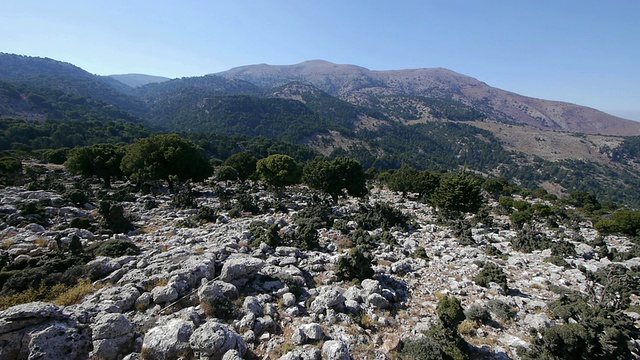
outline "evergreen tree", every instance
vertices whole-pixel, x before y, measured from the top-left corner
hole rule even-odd
[[[207,157],[203,154],[202,150],[190,141],[183,138],[176,134],[157,135],[137,141],[127,149],[126,153],[122,160],[121,169],[135,181],[154,180],[166,180],[170,191],[174,192],[174,178],[181,181],[202,181],[211,175],[213,170]]]

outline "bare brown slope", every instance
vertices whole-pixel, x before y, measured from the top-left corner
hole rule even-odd
[[[236,68],[217,74],[224,77],[246,80],[264,88],[270,88],[294,81],[311,84],[330,94],[358,105],[365,106],[381,96],[394,95],[423,96],[458,100],[487,114],[489,119],[524,124],[540,129],[595,134],[628,136],[633,135],[640,135],[640,123],[613,116],[591,108],[568,103],[531,98],[492,87],[474,78],[443,68],[418,69],[383,71],[375,71],[352,65],[341,65],[319,60],[285,66],[257,65]]]

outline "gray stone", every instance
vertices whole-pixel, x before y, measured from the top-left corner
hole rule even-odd
[[[65,317],[61,312],[61,308],[53,304],[42,302],[33,302],[14,306],[12,307],[0,312],[0,334],[4,334],[49,321],[53,320],[64,319]]]
[[[311,324],[306,324],[301,326],[300,328],[306,337],[307,339],[315,341],[324,339],[325,334],[324,333],[322,327],[317,323],[309,323]]]
[[[233,284],[237,286],[242,286],[250,279],[261,270],[265,263],[263,260],[249,256],[237,255],[238,256],[231,257],[225,262],[222,268],[220,276],[220,280]]]
[[[371,293],[367,298],[367,303],[371,306],[376,309],[384,309],[388,307],[389,307],[389,302],[386,298],[381,295],[376,293]]]
[[[347,346],[343,342],[336,340],[329,340],[324,343],[322,347],[322,358],[325,360],[350,360],[351,358],[348,351]]]
[[[167,303],[172,302],[178,299],[179,295],[177,291],[173,286],[168,285],[166,286],[159,286],[152,289],[151,293],[154,303],[159,304]]]
[[[411,259],[404,259],[391,264],[391,272],[395,274],[405,274],[412,271],[413,270],[412,263]]]
[[[85,359],[89,357],[89,351],[90,345],[89,336],[86,332],[75,326],[57,322],[41,330],[33,332],[29,334],[30,340],[28,346],[29,355],[27,359],[55,360],[59,359],[63,356],[66,359]],[[7,359],[10,357],[2,357]]]
[[[344,304],[345,298],[342,294],[337,288],[325,287],[322,291],[311,304],[311,308],[310,310],[314,313],[323,313],[327,309],[338,306]]]
[[[239,351],[235,349],[234,349],[227,351],[222,358],[222,360],[243,360],[243,358]]]
[[[209,359],[220,360],[226,352],[233,349],[237,350],[240,356],[243,356],[247,350],[247,345],[243,338],[227,325],[212,321],[208,321],[195,330],[191,336],[189,342],[194,353],[195,358],[200,359]]]
[[[295,305],[297,300],[294,294],[290,293],[286,293],[282,295],[283,305],[286,307],[290,307]]]
[[[370,294],[375,293],[380,294],[382,290],[382,288],[378,280],[368,279],[366,279],[362,281],[361,285],[364,290],[368,293]]]
[[[189,342],[193,332],[193,323],[182,319],[172,319],[165,324],[151,329],[145,334],[142,349],[143,353],[149,354],[149,358],[161,360],[168,360],[177,358],[189,350],[190,346]]]
[[[541,328],[546,328],[551,326],[551,320],[546,313],[538,313],[536,314],[528,314],[524,319],[524,323],[530,327],[538,329]]]
[[[97,318],[96,322],[92,326],[92,331],[93,347],[92,356],[99,359],[112,360],[118,359],[133,350],[134,328],[132,323],[122,314],[105,314]]]
[[[244,301],[243,304],[242,308],[245,313],[252,313],[256,315],[257,316],[262,316],[263,312],[263,306],[259,299],[257,297],[251,296],[247,296]]]
[[[141,311],[142,311],[146,310],[149,306],[152,300],[152,296],[150,292],[146,292],[142,294],[141,294],[135,302],[135,306],[136,310]]]
[[[215,281],[202,285],[198,290],[198,296],[201,302],[210,303],[216,300],[225,298],[231,300],[237,299],[239,295],[237,288],[232,284],[221,281]]]

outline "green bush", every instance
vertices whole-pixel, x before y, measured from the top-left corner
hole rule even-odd
[[[372,206],[366,205],[361,205],[359,213],[354,217],[360,228],[367,230],[373,230],[380,228],[387,230],[395,226],[406,227],[409,217],[405,215],[399,210],[386,203],[376,203]]]
[[[407,339],[403,339],[402,343],[402,347],[398,354],[399,360],[444,360],[443,352],[439,345],[433,340],[426,337],[421,338]]]
[[[480,286],[488,288],[489,287],[489,283],[493,282],[497,284],[508,294],[509,290],[507,283],[507,278],[506,274],[502,268],[496,264],[492,262],[485,262],[480,272],[474,279],[475,283]]]
[[[459,324],[465,319],[465,315],[460,303],[459,299],[453,296],[444,296],[438,303],[436,311],[440,320],[444,326],[450,329],[456,329]]]
[[[107,201],[103,201],[100,203],[99,212],[103,219],[100,225],[103,227],[117,233],[122,233],[127,232],[134,229],[134,227],[130,220],[124,213],[124,209],[122,205],[113,203]]]
[[[491,314],[487,308],[483,306],[479,305],[473,305],[465,311],[465,315],[467,319],[481,323],[485,323],[491,319]]]
[[[104,256],[113,258],[128,255],[138,255],[142,252],[139,247],[130,241],[114,239],[112,239],[101,242],[89,249],[95,256]]]
[[[442,349],[443,357],[448,360],[465,360],[469,359],[470,348],[468,343],[460,336],[456,328],[450,328],[441,324],[438,324],[431,327],[425,334],[426,337],[431,339]],[[465,318],[463,314],[461,318]]]
[[[503,321],[508,321],[514,319],[516,315],[516,313],[512,307],[502,301],[496,299],[492,299],[488,301],[487,306],[494,315],[498,318]]]
[[[375,273],[372,267],[373,261],[373,257],[368,253],[364,252],[357,248],[351,248],[347,255],[344,255],[339,258],[336,267],[336,275],[343,279],[350,280],[357,279],[361,281],[365,279],[372,278]]]
[[[511,239],[511,243],[514,250],[522,252],[529,253],[535,250],[544,250],[552,246],[553,242],[546,237],[546,235],[535,231],[529,228],[525,227],[519,232],[515,238]]]

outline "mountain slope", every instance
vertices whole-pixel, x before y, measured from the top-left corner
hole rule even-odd
[[[46,58],[33,57],[10,54],[0,53],[0,80],[14,84],[22,84],[37,88],[55,89],[108,103],[138,116],[145,115],[147,108],[143,102],[126,94],[122,83],[116,84],[113,79],[105,81],[102,77],[91,74],[74,65]]]
[[[357,105],[370,107],[385,97],[402,95],[454,100],[473,107],[487,115],[488,119],[499,122],[526,125],[542,129],[593,134],[619,135],[623,136],[640,135],[640,123],[620,118],[589,108],[568,103],[531,98],[494,88],[474,78],[441,68],[385,71],[374,71],[358,66],[333,64],[329,62],[316,60],[288,66],[253,65],[236,68],[216,74],[225,78],[244,80],[265,88],[270,88],[294,81],[312,85],[330,94]]]
[[[117,74],[113,75],[109,75],[108,77],[112,78],[132,88],[141,86],[152,83],[159,83],[164,82],[170,80],[170,78],[160,76],[156,76],[143,74]]]

